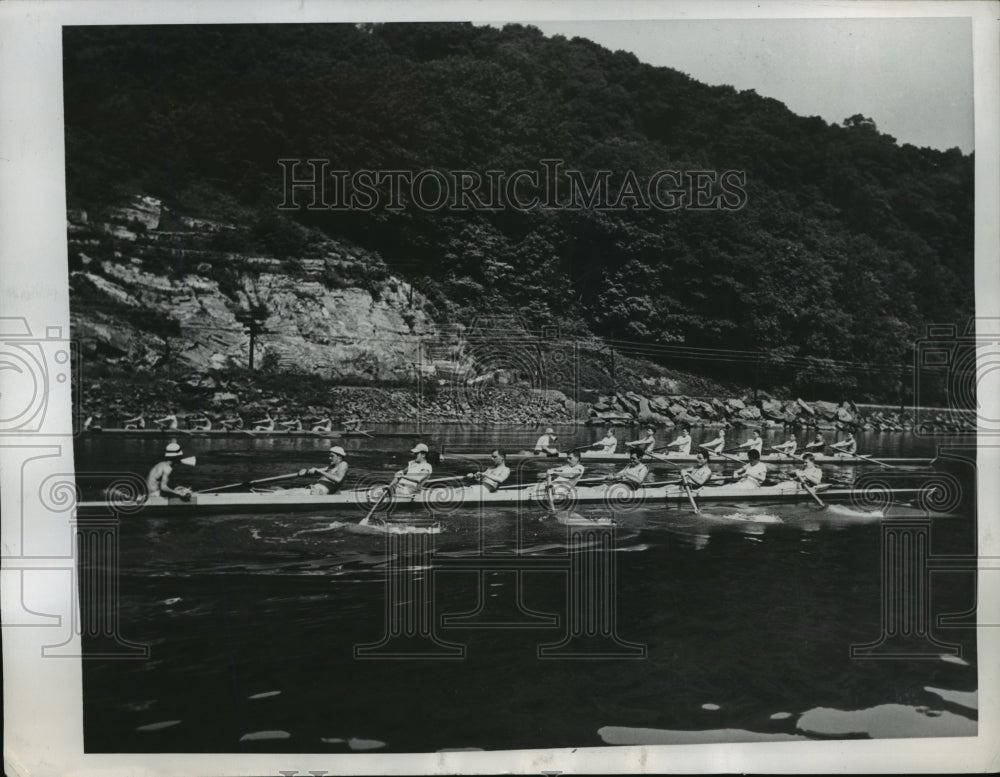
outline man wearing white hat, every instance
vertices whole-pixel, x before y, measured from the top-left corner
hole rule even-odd
[[[425,444],[419,443],[410,451],[414,454],[414,459],[409,462],[406,468],[397,472],[388,488],[393,495],[404,497],[413,496],[420,489],[421,485],[432,473],[432,467],[426,459],[429,449]]]
[[[318,475],[320,479],[310,487],[309,492],[314,495],[323,495],[336,493],[340,488],[348,469],[345,450],[340,446],[332,446],[329,451],[329,465],[324,468],[309,468],[298,471],[300,476],[311,475]]]
[[[172,441],[166,447],[162,459],[153,466],[147,478],[147,485],[150,497],[176,497],[186,501],[190,499],[192,493],[190,489],[182,486],[170,487],[169,480],[175,463],[184,459],[184,454],[178,442]],[[181,462],[194,464],[194,458]]]
[[[535,444],[534,451],[537,454],[544,454],[550,456],[554,456],[558,455],[557,440],[558,439],[552,427],[548,427],[543,435],[539,437]]]

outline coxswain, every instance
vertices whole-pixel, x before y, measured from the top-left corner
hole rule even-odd
[[[604,438],[594,444],[594,448],[600,448],[600,452],[606,454],[611,454],[615,453],[618,443],[617,437],[614,432],[613,428],[609,427]]]
[[[267,432],[274,431],[275,423],[275,419],[270,414],[269,409],[266,409],[264,418],[254,423],[253,431],[263,431]]]
[[[407,463],[407,467],[397,472],[388,487],[389,492],[396,496],[409,497],[415,495],[420,488],[422,483],[432,474],[432,467],[426,459],[429,450],[426,444],[420,443],[410,450],[414,455],[414,459]]]
[[[547,481],[547,486],[564,485],[571,487],[575,486],[584,473],[584,467],[580,460],[580,456],[578,452],[573,451],[568,454],[567,464],[552,468],[546,471],[545,476]]]
[[[839,453],[850,455],[855,455],[857,448],[857,442],[852,432],[848,431],[845,439],[839,442],[833,443],[830,447],[838,450]]]
[[[176,430],[179,428],[177,416],[174,410],[170,409],[166,415],[158,419],[154,419],[154,423],[162,430]]]
[[[645,480],[648,474],[648,468],[642,461],[642,452],[637,450],[632,450],[629,454],[629,461],[628,465],[618,472],[608,477],[608,481],[623,482],[629,485],[634,489],[640,487]]]
[[[332,431],[332,426],[333,424],[332,419],[329,414],[317,422],[313,424],[311,428],[312,432],[328,433]]]
[[[310,486],[309,492],[314,495],[323,495],[336,493],[340,487],[348,470],[348,464],[346,460],[346,453],[341,446],[332,446],[329,451],[329,464],[324,468],[307,468],[299,471],[299,476],[314,475],[319,476],[319,480]]]
[[[548,456],[557,456],[559,452],[557,446],[557,442],[558,438],[552,427],[548,427],[542,435],[537,439],[534,449],[534,454],[544,454]]]
[[[748,449],[748,453],[751,451],[756,451],[758,455],[762,452],[763,442],[758,430],[754,430],[750,438],[746,441],[738,446],[740,448],[744,448]]]
[[[762,486],[767,477],[767,467],[764,463],[760,461],[760,452],[754,448],[750,448],[747,452],[748,463],[734,472],[734,477],[738,479],[736,483],[737,486],[757,488]]]
[[[625,443],[626,447],[637,450],[643,453],[649,453],[655,446],[655,433],[653,427],[647,427],[645,436],[638,440]]]
[[[716,437],[708,442],[698,446],[712,453],[719,453],[724,449],[726,444],[725,435],[725,429],[720,428]]]
[[[302,423],[300,417],[295,417],[294,419],[278,422],[284,431],[302,431]]]
[[[792,473],[798,480],[804,484],[813,486],[821,484],[822,478],[822,471],[815,461],[815,456],[811,453],[806,453],[803,457],[804,465],[802,469],[796,470]]]
[[[472,479],[478,482],[491,493],[496,491],[500,485],[506,481],[510,475],[510,470],[505,461],[505,454],[498,449],[494,449],[491,453],[492,466],[485,470],[467,474],[466,478]]]
[[[797,439],[794,432],[790,432],[788,437],[785,442],[772,447],[772,450],[788,456],[794,456],[798,446]]]
[[[804,446],[804,451],[822,452],[827,446],[824,436],[821,432],[817,431],[814,440]]]
[[[133,418],[127,419],[122,423],[124,424],[123,428],[127,430],[140,430],[145,429],[146,425],[143,412],[141,412]]]
[[[668,444],[667,447],[677,449],[671,452],[683,455],[690,455],[692,441],[690,434],[690,427],[684,423],[676,439]]]
[[[704,451],[699,451],[696,455],[695,467],[682,469],[680,474],[683,481],[693,490],[701,488],[714,475],[708,463],[708,456]]]
[[[172,441],[166,446],[162,459],[152,467],[147,478],[147,484],[149,496],[156,497],[176,497],[186,501],[191,498],[192,492],[189,488],[181,486],[170,486],[169,479],[173,471],[174,464],[184,458],[183,452],[178,442]]]

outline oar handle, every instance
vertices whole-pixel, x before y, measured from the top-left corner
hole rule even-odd
[[[200,490],[194,493],[212,493],[223,490],[227,490],[239,487],[248,487],[265,483],[294,478],[299,476],[298,470],[296,472],[254,480],[248,481],[242,481],[212,488]]]

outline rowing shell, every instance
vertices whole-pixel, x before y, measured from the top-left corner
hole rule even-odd
[[[379,490],[369,489],[329,495],[314,495],[301,490],[293,490],[262,493],[204,493],[193,495],[189,501],[152,497],[143,502],[123,501],[80,502],[77,506],[77,517],[105,517],[113,514],[176,517],[228,513],[255,513],[322,512],[333,510],[354,510],[367,513],[379,498]],[[394,498],[390,505],[393,510],[421,508],[438,517],[462,508],[467,510],[485,507],[541,507],[548,510],[550,502],[542,484],[492,492],[479,485],[454,487],[438,484],[407,498]],[[581,504],[602,504],[613,510],[659,507],[667,503],[688,503],[688,494],[678,484],[634,489],[622,482],[594,486],[562,487],[557,483],[553,489],[552,501],[560,510]],[[697,502],[802,501],[814,498],[796,481],[783,481],[769,486],[748,487],[739,483],[702,487],[696,494]],[[870,490],[835,489],[829,484],[822,484],[813,489],[829,500],[852,500],[861,505],[882,504],[895,498],[914,498],[935,487]]]
[[[929,466],[933,460],[929,458],[882,458],[874,459],[866,455],[836,454],[832,455],[814,454],[816,464],[865,464],[878,465],[883,462],[892,465]],[[581,451],[580,456],[581,460],[596,463],[625,463],[629,461],[630,454],[626,452],[609,454],[601,451]],[[537,460],[542,461],[565,461],[569,454],[562,453],[555,456],[527,451],[507,454],[506,459],[508,463]],[[659,453],[642,457],[649,464],[654,464],[663,459],[679,464],[693,463],[697,460],[694,454]],[[480,453],[449,453],[443,450],[441,460],[489,461],[492,454]],[[802,464],[801,459],[786,455],[770,453],[761,455],[760,460],[766,463]],[[747,461],[746,453],[726,454],[731,458]],[[719,462],[718,454],[712,454],[710,461]]]
[[[211,429],[207,430],[191,429],[98,429],[86,429],[81,433],[88,436],[165,437],[183,435],[214,437],[235,437],[244,436],[267,437],[316,437],[336,439],[354,437],[395,438],[420,439],[427,436],[419,433],[398,432],[380,432],[372,430],[334,430],[330,431],[286,430],[255,431],[251,428],[239,429]]]

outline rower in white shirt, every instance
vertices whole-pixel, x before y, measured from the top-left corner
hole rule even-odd
[[[778,445],[773,446],[772,450],[788,456],[794,456],[796,452],[798,444],[794,433],[790,433],[786,441]]]
[[[575,486],[584,473],[584,467],[581,462],[579,453],[575,452],[569,452],[567,464],[550,469],[545,472],[547,482],[546,487],[561,485],[571,487]]]
[[[510,470],[505,461],[505,454],[498,449],[494,449],[491,453],[492,466],[482,472],[467,473],[466,478],[475,480],[490,492],[495,492],[501,484],[509,478]]]
[[[720,453],[725,448],[726,442],[724,429],[719,429],[717,436],[712,440],[699,446],[700,447],[712,453]]]
[[[804,466],[801,470],[796,470],[792,473],[799,481],[812,486],[819,485],[822,480],[822,469],[816,464],[814,454],[807,453],[803,456]]]
[[[432,468],[426,457],[429,450],[426,444],[418,443],[410,452],[416,455],[407,465],[407,467],[397,472],[387,489],[395,496],[411,497],[419,491],[423,482],[432,474]]]
[[[178,430],[178,420],[175,411],[171,409],[168,414],[160,418],[154,419],[154,423],[162,430]]]
[[[767,476],[767,467],[764,463],[760,461],[760,454],[758,450],[752,448],[747,451],[748,464],[736,470],[733,474],[738,479],[735,484],[738,487],[746,487],[755,488],[763,486]]]
[[[594,444],[594,448],[600,448],[600,452],[606,454],[611,454],[615,453],[618,443],[617,437],[614,432],[613,428],[609,428],[604,438]]]
[[[653,427],[647,427],[645,436],[641,439],[625,443],[626,447],[646,453],[650,452],[655,446],[655,433]]]
[[[752,433],[751,438],[738,446],[740,448],[745,448],[749,451],[756,451],[758,454],[758,459],[763,447],[763,441],[758,431],[754,430]]]
[[[553,428],[549,427],[545,431],[537,440],[534,449],[535,454],[544,454],[550,456],[554,456],[558,455],[558,450],[557,443],[558,437],[554,432]]]
[[[676,448],[676,450],[670,452],[682,455],[690,455],[692,441],[690,434],[690,429],[687,425],[683,425],[680,432],[675,440],[667,444],[667,448]]]
[[[848,431],[846,438],[842,441],[831,444],[831,448],[837,449],[838,452],[843,454],[854,455],[857,449],[857,442],[852,433]]]
[[[645,480],[648,474],[648,468],[642,461],[642,452],[634,450],[629,453],[629,464],[620,471],[608,477],[609,481],[622,482],[626,483],[634,488],[640,487]]]
[[[141,412],[134,417],[123,420],[123,428],[127,430],[138,430],[145,429],[146,424],[145,423],[144,414]]]
[[[692,490],[700,489],[712,477],[713,473],[708,463],[708,455],[704,452],[699,451],[696,455],[696,462],[694,467],[682,469],[680,474],[682,478]]]

